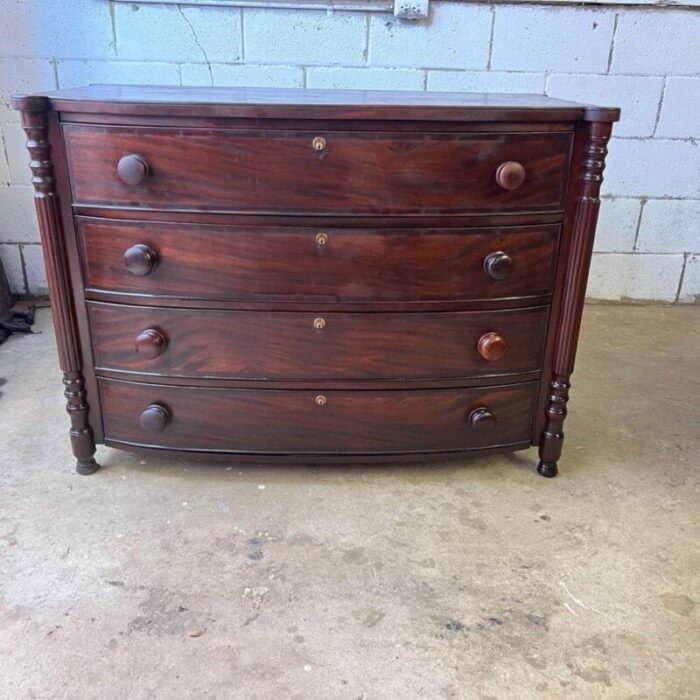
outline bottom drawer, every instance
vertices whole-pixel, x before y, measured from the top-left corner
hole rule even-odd
[[[365,454],[460,451],[529,443],[538,387],[537,381],[506,386],[448,389],[363,391],[328,391],[247,389],[170,386],[99,379],[105,438],[109,442],[191,451],[267,454]]]

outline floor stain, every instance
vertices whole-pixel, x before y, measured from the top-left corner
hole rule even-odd
[[[458,519],[461,524],[479,531],[485,531],[489,528],[483,519],[471,517],[470,508],[464,507],[458,511]]]
[[[683,594],[674,594],[669,593],[661,595],[662,605],[668,610],[684,617],[689,617],[695,607],[695,601],[687,595]]]
[[[605,685],[607,687],[611,687],[612,684],[609,671],[598,668],[587,668],[583,669],[575,669],[574,673],[588,683]]]
[[[343,557],[343,562],[350,564],[360,565],[368,563],[368,559],[366,555],[364,547],[359,547],[357,548],[349,549],[344,552]]]
[[[132,618],[126,628],[126,633],[143,632],[149,635],[157,636],[176,635],[189,633],[194,629],[199,629],[203,621],[213,622],[212,619],[200,613],[192,611],[186,606],[182,604],[182,593],[159,588],[146,588],[146,597],[137,605],[143,614]],[[144,587],[138,587],[133,590],[144,590]]]

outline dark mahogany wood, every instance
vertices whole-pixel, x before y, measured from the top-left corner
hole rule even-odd
[[[127,248],[123,254],[123,267],[126,272],[136,277],[143,277],[150,274],[154,270],[158,263],[158,256],[156,252],[146,245],[138,243]]]
[[[318,119],[351,120],[360,123],[367,120],[420,120],[456,122],[516,122],[617,121],[620,109],[577,104],[539,95],[355,90],[322,90],[279,88],[218,88],[154,86],[91,85],[35,95],[14,98],[15,107],[22,110],[26,104],[32,104],[35,109],[52,109],[66,113],[79,112],[108,115],[113,123],[115,116],[196,117],[206,119],[246,118],[308,120]]]
[[[469,414],[468,419],[469,423],[473,430],[478,431],[492,431],[498,426],[498,420],[495,414],[487,407],[480,407],[472,410]]]
[[[531,416],[537,394],[537,382],[500,387],[469,389],[354,391],[303,390],[215,389],[196,387],[173,387],[101,379],[100,383],[105,419],[105,434],[108,440],[129,444],[189,450],[266,453],[349,454],[451,451],[509,445],[522,442],[530,432]],[[157,436],[141,427],[141,414],[154,404],[164,407],[171,416],[166,427]],[[498,426],[491,430],[474,429],[469,419],[472,410],[486,406],[498,419]]]
[[[364,302],[452,300],[525,296],[551,293],[559,231],[558,225],[461,229],[400,229],[279,226],[275,227],[195,225],[79,218],[78,223],[85,264],[85,275],[89,289],[181,298],[257,300],[261,301]],[[124,254],[134,249],[152,251],[147,259],[143,253],[131,255],[140,267],[125,269]],[[319,245],[319,233],[326,236],[325,243]]]
[[[167,338],[164,332],[160,330],[152,328],[147,328],[139,333],[136,337],[134,343],[134,348],[138,355],[147,360],[152,360],[162,355],[166,348],[167,344]]]
[[[524,166],[520,163],[516,161],[508,161],[500,164],[496,171],[496,181],[504,190],[515,190],[521,187],[525,181],[527,174]]]
[[[121,157],[117,164],[117,173],[119,178],[124,184],[132,186],[139,185],[148,177],[150,170],[149,166],[145,159],[137,154],[131,154]]]
[[[172,418],[170,410],[165,406],[161,404],[151,404],[143,410],[139,417],[139,424],[143,431],[150,434],[157,433],[162,433],[170,423]]]
[[[599,196],[607,152],[607,144],[611,134],[611,123],[584,123],[577,134],[584,156],[574,173],[572,185],[575,193],[575,207],[571,220],[570,240],[562,291],[560,316],[553,342],[553,353],[551,357],[551,373],[546,406],[546,423],[539,440],[539,473],[547,478],[556,476],[563,445],[563,424],[567,414],[567,404],[569,399],[570,379],[573,370],[593,244],[600,203]]]
[[[247,132],[234,130],[101,127],[70,124],[63,127],[75,201],[83,205],[269,213],[350,215],[354,214],[415,215],[450,214],[498,209],[504,211],[561,209],[563,202],[567,169],[572,139],[569,133],[431,134],[328,132],[324,134],[276,131]],[[119,177],[116,165],[125,154],[138,151],[152,172],[140,185],[126,185]],[[496,177],[500,164],[517,157],[529,174],[516,192],[499,186]],[[325,140],[322,150],[313,146],[319,138]]]
[[[492,279],[500,281],[507,279],[512,273],[514,269],[514,265],[512,257],[503,251],[495,251],[485,256],[483,266],[484,270]]]
[[[477,344],[477,349],[482,358],[490,362],[497,362],[502,360],[508,351],[508,343],[502,333],[494,332],[488,332],[481,336]],[[509,334],[509,342],[513,342]]]
[[[547,307],[506,311],[431,313],[334,313],[318,316],[311,310],[306,313],[289,312],[205,311],[194,314],[187,310],[125,306],[109,304],[88,303],[95,362],[98,369],[103,369],[196,378],[231,378],[257,380],[417,379],[463,378],[539,371],[547,320]],[[152,334],[154,329],[167,340],[167,349],[151,358],[135,350],[134,341],[145,333]],[[482,338],[490,332],[508,340],[509,352],[487,358],[482,355]]]
[[[55,186],[54,170],[48,134],[49,121],[46,112],[32,109],[35,103],[29,102],[21,115],[21,123],[27,137],[26,145],[29,152],[35,202],[46,267],[48,285],[52,303],[52,309],[60,367],[63,372],[63,383],[65,387],[66,408],[71,421],[70,436],[77,472],[86,476],[100,468],[94,458],[95,442],[88,418],[89,407],[87,401],[79,332],[69,270],[68,253]]]
[[[161,455],[280,462],[364,463],[454,457],[540,445],[540,474],[556,475],[593,241],[607,141],[619,111],[530,96],[254,89],[92,87],[12,98],[26,132],[78,472],[95,471],[95,442]]]

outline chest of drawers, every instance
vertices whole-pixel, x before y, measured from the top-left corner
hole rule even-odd
[[[96,86],[13,98],[26,133],[77,469],[82,475],[95,471],[95,444],[150,453],[244,461],[365,463],[441,459],[540,445],[540,474],[556,475],[597,214],[607,141],[619,111],[527,96]]]

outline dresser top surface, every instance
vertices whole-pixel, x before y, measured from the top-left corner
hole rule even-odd
[[[345,90],[317,90],[282,88],[92,85],[83,87],[13,97],[14,108],[30,111],[95,112],[131,115],[205,116],[226,117],[366,119],[476,121],[615,121],[619,116],[619,109],[579,104],[539,95],[509,94]]]

